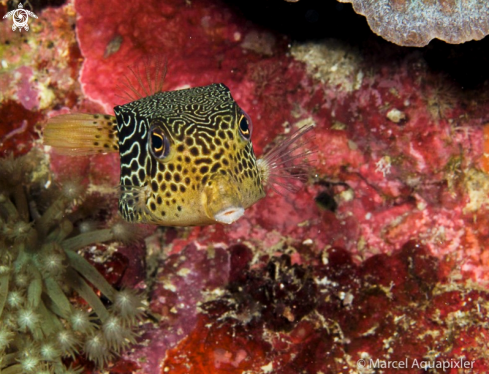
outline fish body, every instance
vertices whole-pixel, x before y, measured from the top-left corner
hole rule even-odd
[[[243,135],[243,128],[249,132],[251,125],[247,116],[233,99],[227,87],[222,84],[214,84],[208,86],[160,93],[114,108],[119,136],[119,148],[121,163],[121,178],[120,182],[122,194],[119,203],[120,212],[126,220],[134,222],[164,223],[173,226],[183,226],[209,224],[221,220],[232,219],[265,195],[250,137]],[[145,199],[145,204],[136,204],[137,197]],[[239,125],[243,121],[248,123]]]
[[[119,210],[123,218],[130,222],[151,223],[166,226],[191,226],[233,222],[243,215],[244,210],[265,196],[265,188],[274,180],[274,176],[283,177],[296,167],[286,166],[295,159],[306,154],[292,156],[292,151],[297,148],[297,141],[308,129],[298,131],[261,159],[257,160],[253,150],[251,136],[253,128],[250,118],[233,99],[228,88],[221,83],[206,86],[153,94],[114,108],[115,116],[83,114],[67,115],[51,118],[44,132],[44,142],[65,154],[89,154],[119,151],[121,168]]]

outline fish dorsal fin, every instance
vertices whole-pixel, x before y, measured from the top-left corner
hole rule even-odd
[[[57,153],[69,155],[89,155],[103,153],[115,152],[119,151],[117,126],[116,117],[102,114],[68,114],[55,117],[48,120],[43,132],[44,136],[44,144],[53,147]]]
[[[125,75],[119,87],[123,95],[116,95],[119,97],[129,102],[141,99],[148,96],[151,96],[162,91],[167,69],[167,60],[164,58],[146,58],[143,61],[132,66],[128,66],[129,74]]]

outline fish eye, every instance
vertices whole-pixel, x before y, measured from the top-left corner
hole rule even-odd
[[[149,136],[149,140],[150,150],[153,156],[158,159],[162,159],[166,157],[169,153],[170,149],[170,144],[168,139],[161,128],[154,126],[150,129]]]
[[[249,140],[251,138],[252,128],[252,123],[250,117],[242,109],[241,111],[241,116],[239,122],[239,130],[241,135],[245,140]]]

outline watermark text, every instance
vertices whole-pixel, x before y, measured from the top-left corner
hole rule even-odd
[[[441,369],[444,371],[450,369],[472,369],[475,362],[474,360],[467,360],[462,358],[457,360],[436,360],[432,361],[428,360],[423,360],[406,358],[406,359],[397,361],[393,360],[369,359],[361,359],[357,361],[357,368],[360,369],[421,369],[425,370],[432,369]]]

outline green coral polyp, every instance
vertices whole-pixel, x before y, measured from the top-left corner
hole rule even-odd
[[[80,230],[77,236],[73,227],[87,218],[70,212],[83,212],[83,209],[75,209],[75,203],[82,202],[85,192],[75,180],[60,186],[56,197],[50,199],[45,187],[49,174],[42,178],[36,170],[42,162],[42,157],[37,150],[18,158],[8,157],[0,160],[0,373],[10,374],[19,373],[71,373],[76,371],[66,367],[62,361],[81,353],[101,367],[135,341],[134,329],[141,311],[140,297],[132,290],[116,291],[96,269],[77,252],[85,246],[108,241],[128,239],[127,232],[133,232],[132,228],[124,228],[124,238],[120,237],[121,227],[92,230]],[[100,291],[112,304],[107,307],[93,289]],[[78,304],[75,296],[84,299],[89,307]]]

